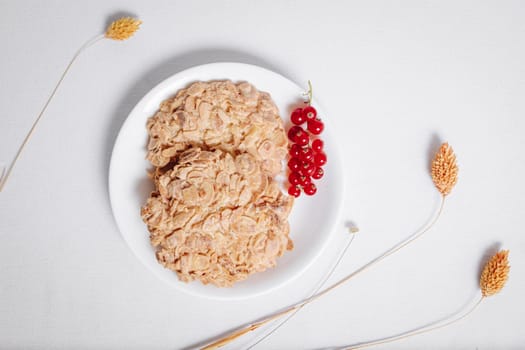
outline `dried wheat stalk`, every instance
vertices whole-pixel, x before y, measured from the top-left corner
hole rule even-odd
[[[142,21],[127,17],[125,18],[121,18],[111,23],[104,34],[98,35],[86,42],[75,54],[68,64],[47,100],[34,122],[32,126],[18,150],[13,160],[5,172],[5,173],[0,179],[0,192],[2,191],[17,161],[21,155],[24,148],[31,137],[37,125],[57,91],[72,65],[81,53],[86,49],[102,39],[107,38],[113,40],[125,40],[131,37],[139,28]]]
[[[340,347],[339,350],[350,350],[363,348],[393,342],[446,327],[465,318],[473,312],[481,303],[486,297],[494,295],[498,293],[502,290],[508,279],[510,268],[508,261],[509,250],[504,250],[495,254],[485,265],[481,275],[479,284],[481,295],[475,303],[473,302],[471,307],[466,310],[461,309],[452,315],[443,320],[437,321],[428,326],[421,327],[401,334],[377,340],[364,342],[357,344]]]
[[[217,349],[275,319],[279,317],[297,310],[319,298],[353,278],[389,256],[393,254],[414,241],[432,228],[441,215],[445,200],[445,196],[450,193],[457,181],[458,169],[456,163],[456,158],[451,148],[448,143],[444,143],[437,152],[432,163],[431,174],[437,188],[442,195],[438,212],[423,228],[403,241],[393,247],[381,255],[345,277],[331,286],[312,296],[289,307],[277,313],[272,314],[260,320],[245,327],[242,327],[211,343],[206,346],[201,348],[201,350],[210,350]]]

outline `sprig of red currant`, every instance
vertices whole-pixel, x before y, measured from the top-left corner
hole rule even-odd
[[[299,197],[302,191],[308,195],[312,195],[317,192],[317,188],[312,179],[318,180],[322,178],[324,174],[323,166],[327,163],[327,157],[323,150],[324,142],[318,137],[324,129],[324,124],[317,115],[317,111],[311,104],[312,91],[310,81],[309,84],[309,99],[305,108],[296,108],[292,113],[290,119],[294,125],[288,131],[288,137],[292,144],[289,150],[289,156],[288,167],[290,171],[288,178],[289,185],[288,194],[295,197]],[[306,131],[301,125],[306,124]]]

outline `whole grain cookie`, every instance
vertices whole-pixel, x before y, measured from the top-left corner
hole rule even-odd
[[[294,246],[289,236],[288,218],[294,199],[282,193],[276,181],[265,172],[264,163],[248,152],[236,154],[217,149],[209,151],[194,147],[181,152],[160,172],[154,173],[155,189],[140,213],[150,232],[151,243],[157,250],[157,259],[164,266],[176,272],[181,281],[199,280],[205,284],[211,283],[220,287],[226,287],[246,278],[251,274],[275,266],[277,258]]]
[[[281,164],[286,155],[288,142],[278,110],[268,93],[258,91],[254,86],[246,82],[236,83],[229,81],[195,82],[187,88],[181,90],[173,97],[162,102],[159,111],[147,121],[149,139],[147,159],[156,167],[164,167],[180,152],[192,147],[211,149],[219,148],[230,153],[248,153],[261,163],[263,172],[271,176],[277,175],[281,170]]]

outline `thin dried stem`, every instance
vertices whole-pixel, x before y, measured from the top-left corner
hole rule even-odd
[[[104,34],[98,35],[86,42],[75,54],[67,66],[36,119],[17,152],[13,160],[5,172],[4,176],[0,177],[0,192],[2,191],[16,163],[21,155],[23,150],[31,137],[36,127],[57,91],[72,65],[78,57],[83,51],[97,42],[104,38],[115,40],[125,40],[131,37],[139,28],[142,22],[138,19],[127,17],[123,17],[111,23]]]
[[[69,70],[75,61],[82,52],[90,46],[94,44],[100,40],[104,38],[104,35],[97,35],[97,36],[87,41],[75,54],[71,60],[62,74],[60,78],[37,117],[32,126],[18,150],[13,160],[2,178],[0,178],[0,192],[1,192],[7,181],[17,161],[21,155],[24,148],[28,142],[32,135],[36,127],[57,91]]]
[[[425,333],[445,327],[463,319],[473,312],[486,297],[494,295],[500,292],[508,279],[510,268],[508,260],[509,250],[503,250],[496,253],[485,265],[480,278],[480,282],[481,298],[465,313],[459,317],[457,316],[464,311],[460,310],[445,320],[438,321],[428,326],[424,326],[408,332],[399,335],[349,346],[345,346],[340,348],[345,350],[350,349],[358,349],[400,340],[420,334]]]
[[[255,329],[279,317],[292,312],[318,299],[371,267],[414,241],[432,228],[442,214],[445,201],[445,196],[441,196],[439,209],[437,213],[422,229],[396,245],[378,257],[363,266],[326,289],[287,308],[263,318],[257,322],[244,327],[242,327],[228,334],[217,341],[201,349],[202,350],[210,350],[219,348],[249,332],[243,332],[243,330],[252,328],[255,324],[257,326]],[[226,339],[228,339],[227,343],[222,342]]]
[[[442,196],[437,214],[435,216],[424,228],[393,247],[378,257],[371,261],[333,285],[319,293],[308,299],[300,303],[301,306],[315,300],[334,289],[378,263],[401,249],[414,241],[420,237],[425,233],[431,229],[440,217],[442,213],[445,201],[445,197]]]
[[[201,350],[214,350],[226,345],[231,342],[245,334],[255,330],[259,328],[265,324],[286,314],[294,310],[285,310],[274,314],[262,320],[249,325],[249,326],[238,329],[230,333],[216,341],[212,343],[201,348]]]
[[[342,250],[335,262],[327,273],[318,284],[318,285],[310,295],[310,297],[314,295],[319,292],[319,291],[333,274],[339,265],[349,248],[355,238],[353,233],[351,238]],[[246,349],[247,350],[251,349],[266,339],[280,328],[286,323],[302,309],[304,305],[297,309],[296,309],[283,320],[274,327],[269,331],[262,337]],[[356,227],[351,227],[349,232],[354,233],[359,231]]]
[[[446,327],[461,320],[465,318],[473,312],[480,304],[484,299],[483,295],[469,310],[459,317],[458,316],[465,311],[462,309],[457,312],[445,320],[441,320],[434,323],[428,326],[421,327],[411,331],[402,334],[381,339],[353,345],[340,347],[339,350],[359,349],[392,342],[408,338],[414,336],[432,331]]]

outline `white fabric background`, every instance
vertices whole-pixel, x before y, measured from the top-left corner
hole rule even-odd
[[[107,177],[110,152],[120,126],[136,102],[159,81],[189,66],[216,61],[237,61],[261,65],[300,83],[313,80],[316,96],[338,128],[334,132],[343,151],[347,174],[346,219],[356,221],[362,230],[332,281],[359,267],[418,228],[434,210],[439,199],[428,175],[429,156],[441,139],[449,141],[459,157],[460,179],[436,228],[405,250],[305,309],[258,349],[315,348],[353,343],[401,332],[451,313],[476,295],[478,273],[484,256],[499,246],[511,249],[511,277],[503,293],[487,300],[467,319],[451,327],[384,347],[402,349],[517,349],[525,344],[524,267],[525,151],[525,4],[521,1],[330,1],[61,1],[0,1],[0,161],[8,164],[74,51],[86,40],[104,29],[111,16],[133,14],[145,21],[139,33],[127,42],[102,41],[82,55],[64,82],[0,196],[0,348],[122,348],[181,349],[306,296],[346,238],[343,222],[339,241],[333,241],[326,254],[296,282],[268,295],[236,302],[214,301],[187,296],[158,280],[138,262],[119,235],[110,210],[107,191]],[[243,341],[229,347],[241,348]]]

